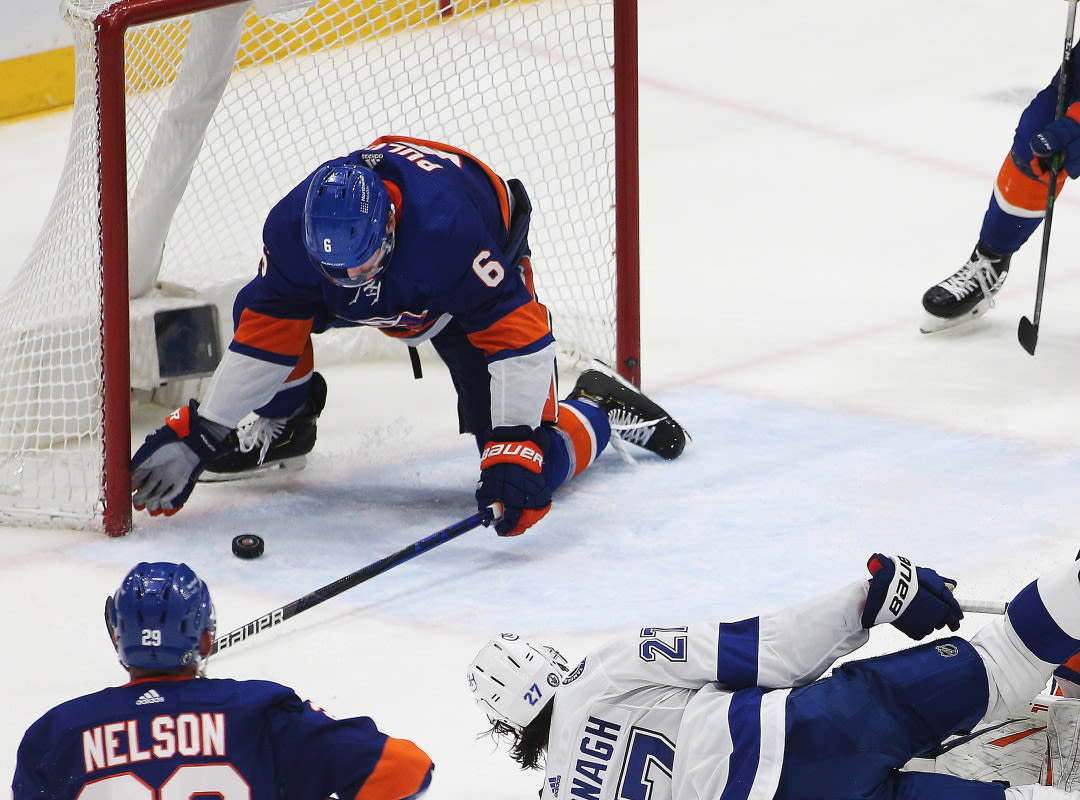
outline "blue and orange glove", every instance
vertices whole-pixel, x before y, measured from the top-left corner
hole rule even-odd
[[[878,624],[889,623],[913,639],[918,640],[947,625],[953,631],[958,630],[963,613],[950,588],[956,582],[940,576],[933,570],[914,566],[909,559],[901,556],[886,556],[876,552],[869,560],[867,566],[872,576],[869,582],[869,590],[862,617],[862,626],[868,629]]]
[[[1052,157],[1059,152],[1063,154],[1063,167],[1068,177],[1075,178],[1080,174],[1080,103],[1072,103],[1064,116],[1050,123],[1031,138],[1030,145],[1034,158],[1031,165],[1037,176],[1043,179],[1049,173]]]
[[[209,462],[234,450],[235,437],[229,437],[231,430],[222,425],[202,419],[198,414],[198,402],[192,399],[188,405],[168,414],[165,425],[147,437],[132,459],[131,466],[133,507],[137,510],[147,509],[152,516],[175,514],[184,504],[190,495],[199,476]]]
[[[551,508],[552,492],[543,470],[548,443],[548,431],[543,428],[531,429],[527,425],[495,428],[481,455],[481,472],[476,491],[477,506],[482,511],[495,502],[503,505],[503,516],[494,528],[500,536],[514,536],[522,533],[546,515]]]

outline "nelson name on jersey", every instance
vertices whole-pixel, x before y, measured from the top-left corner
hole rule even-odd
[[[82,741],[85,771],[90,774],[98,770],[154,759],[168,759],[177,755],[188,756],[226,756],[225,714],[204,712],[154,716],[149,723],[149,736],[140,739],[138,720],[132,719],[99,725],[82,731]],[[144,750],[142,742],[148,743]]]

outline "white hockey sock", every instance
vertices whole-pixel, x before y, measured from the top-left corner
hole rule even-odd
[[[1042,577],[1019,592],[1008,607],[1007,618],[1023,644],[1040,660],[1058,665],[1066,661],[1080,649],[1080,563],[1075,561]]]
[[[998,719],[1019,711],[1044,688],[1054,669],[1080,649],[1080,563],[1074,562],[1046,575],[1024,588],[1009,605],[1006,616],[989,624],[972,637],[971,642],[981,656],[987,671],[989,687],[989,702],[985,719]]]
[[[971,637],[970,642],[980,656],[986,669],[989,691],[989,703],[983,720],[1000,720],[1026,710],[1027,704],[1044,689],[1056,665],[1044,662],[1034,656],[1021,641],[1007,619],[1003,617],[988,624]]]

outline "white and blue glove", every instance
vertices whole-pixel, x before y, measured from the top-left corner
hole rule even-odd
[[[872,576],[869,582],[869,590],[862,617],[862,626],[867,629],[879,624],[890,623],[912,639],[919,640],[931,633],[946,626],[953,631],[958,630],[963,613],[950,588],[956,582],[938,575],[934,570],[914,566],[909,559],[901,556],[886,556],[876,552],[868,561],[867,566]]]
[[[190,495],[199,476],[209,462],[234,450],[235,437],[229,437],[230,428],[199,418],[197,401],[191,400],[188,406],[179,409],[168,415],[165,425],[147,437],[132,459],[131,466],[133,507],[137,510],[147,509],[152,516],[175,514],[184,504]]]

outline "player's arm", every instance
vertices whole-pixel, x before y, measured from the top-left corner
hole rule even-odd
[[[279,707],[272,722],[278,735],[274,741],[278,765],[288,765],[283,774],[285,795],[324,796],[335,794],[343,800],[407,800],[423,793],[429,787],[434,767],[431,757],[412,741],[387,735],[368,717],[334,719],[310,703],[297,704],[299,700],[291,699]],[[319,795],[312,793],[312,783],[318,784]],[[289,791],[292,786],[303,787],[303,791]]]
[[[915,567],[906,559],[875,554],[870,560],[871,580],[857,581],[832,592],[771,612],[735,622],[707,622],[681,628],[642,628],[635,656],[613,661],[623,666],[625,680],[692,687],[714,680],[734,689],[753,687],[782,688],[806,685],[818,678],[839,659],[866,643],[870,626],[889,622],[916,640],[945,626],[957,630],[962,613],[944,579],[931,569]]]
[[[525,531],[550,510],[551,492],[544,469],[548,440],[547,430],[540,425],[545,418],[554,419],[556,405],[555,348],[548,311],[533,295],[528,261],[508,269],[496,249],[484,248],[472,261],[472,274],[463,282],[469,295],[455,312],[471,344],[483,352],[488,365],[491,405],[492,436],[484,446],[481,461],[481,474],[476,495],[481,510],[498,501],[504,508],[504,517],[495,527],[499,535],[516,535]]]
[[[634,636],[624,636],[613,642],[606,668],[612,681],[626,690],[649,683],[696,689],[710,682],[719,682],[732,689],[753,687],[778,688],[800,685],[816,679],[838,658],[861,646],[869,636],[861,624],[861,611],[866,592],[863,581],[822,596],[758,616],[734,621],[706,620],[679,627],[643,627]]]
[[[53,729],[48,720],[46,715],[31,726],[24,735],[18,749],[12,787],[12,800],[35,800],[55,796],[56,789],[49,784],[53,781],[65,782],[66,777],[54,754],[49,754],[50,734]]]
[[[202,403],[194,401],[169,415],[166,424],[148,436],[132,458],[132,505],[138,510],[146,510],[152,515],[174,515],[186,502],[203,470],[214,460],[236,450],[236,438],[229,435],[244,416],[268,402],[298,368],[302,355],[309,352],[313,319],[310,301],[301,294],[296,300],[288,298],[273,279],[274,270],[264,270],[239,292],[234,306],[235,326],[234,338],[214,374]]]

